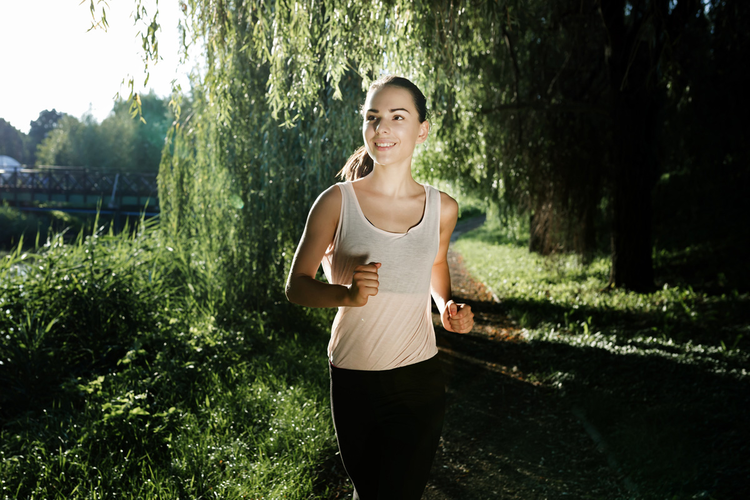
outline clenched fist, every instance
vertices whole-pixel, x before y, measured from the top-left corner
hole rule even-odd
[[[441,321],[444,328],[448,331],[456,333],[468,333],[473,328],[474,322],[474,315],[469,305],[465,304],[456,304],[453,300],[449,300],[441,315]]]
[[[382,264],[380,263],[371,263],[364,265],[360,265],[355,267],[352,279],[352,283],[349,288],[348,295],[350,307],[360,307],[367,304],[369,297],[377,295],[379,286],[378,271]]]

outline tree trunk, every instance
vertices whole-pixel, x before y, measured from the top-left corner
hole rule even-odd
[[[547,247],[548,228],[547,226],[548,220],[537,212],[531,212],[529,221],[530,227],[529,250],[530,252],[545,255]]]
[[[662,19],[666,0],[654,0],[639,5],[631,11],[629,22],[625,20],[625,0],[600,3],[602,18],[608,33],[608,42],[605,53],[609,71],[613,128],[614,199],[612,237],[612,264],[609,286],[621,287],[641,292],[654,290],[654,277],[652,255],[652,193],[656,183],[655,124],[658,91],[656,79],[658,59],[664,37]],[[653,35],[653,47],[643,36],[650,31]]]
[[[653,152],[653,130],[654,108],[649,97],[641,92],[619,92],[615,99],[614,108],[615,173],[614,204],[612,235],[612,263],[610,279],[610,286],[621,287],[641,292],[654,290],[654,278],[652,256],[652,195],[656,179],[656,164]]]

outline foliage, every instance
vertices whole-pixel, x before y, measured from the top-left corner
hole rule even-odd
[[[54,130],[58,122],[67,114],[56,111],[56,109],[44,110],[40,112],[38,118],[30,122],[28,153],[29,157],[28,165],[37,165],[36,152],[38,147],[53,129]]]
[[[10,156],[22,164],[26,164],[26,146],[27,136],[17,129],[4,119],[0,118],[0,155]]]
[[[84,123],[72,116],[66,114],[59,121],[54,129],[50,131],[46,137],[39,145],[36,150],[36,161],[38,165],[49,166],[88,166],[94,161],[99,161],[101,157],[101,151],[92,131],[98,126],[91,115],[84,116]]]
[[[596,2],[485,2],[477,4],[392,1],[381,5],[356,2],[269,2],[192,0],[185,2],[185,45],[201,44],[206,70],[196,74],[197,108],[190,129],[211,144],[212,154],[224,154],[223,136],[244,137],[253,132],[235,119],[239,109],[289,127],[318,120],[318,110],[332,106],[321,102],[322,96],[335,102],[360,79],[364,87],[382,72],[397,72],[411,78],[427,92],[433,109],[433,138],[414,163],[421,176],[446,178],[501,208],[497,212],[507,217],[510,211],[530,216],[531,249],[544,253],[573,250],[584,255],[603,243],[607,224],[614,223],[612,283],[645,290],[651,281],[651,229],[648,222],[628,226],[623,214],[639,209],[639,220],[650,221],[650,204],[635,202],[650,195],[655,177],[657,115],[667,104],[660,93],[668,85],[680,89],[686,82],[672,77],[688,67],[679,40],[688,27],[710,37],[709,11],[690,1],[612,2],[603,11]],[[336,154],[323,164],[307,161],[305,171],[329,172],[330,164],[340,164],[343,155]],[[275,161],[292,166],[298,151],[286,148]],[[643,170],[632,183],[625,172],[632,168]],[[654,68],[663,63],[671,69],[662,76]],[[285,225],[279,231],[283,239],[293,240]],[[236,169],[231,152],[227,169]],[[338,120],[332,128],[351,126]],[[154,48],[153,41],[146,41],[146,52]],[[217,124],[228,132],[215,132]]]
[[[68,115],[62,116],[38,147],[36,152],[38,165],[72,166],[109,169],[125,172],[157,171],[167,131],[171,125],[173,118],[165,101],[152,92],[147,95],[141,96],[142,110],[141,120],[135,120],[131,115],[128,104],[121,100],[116,102],[111,113],[101,124],[97,123],[91,115],[86,115],[80,120]]]
[[[584,77],[577,72],[601,58],[602,31],[590,11],[570,14],[571,5],[564,3],[508,3],[504,5],[489,5],[482,9],[470,8],[448,13],[452,50],[458,66],[449,78],[456,83],[445,91],[451,93],[439,104],[444,110],[444,122],[440,124],[440,140],[420,161],[438,176],[455,180],[500,208],[499,215],[525,214],[532,219],[532,248],[545,253],[562,249],[589,251],[593,245],[593,219],[601,192],[601,180],[606,171],[607,124],[602,76],[591,70]]]
[[[204,80],[194,82],[194,100],[187,116],[181,114],[178,124],[170,133],[159,176],[160,196],[164,228],[175,236],[186,252],[191,252],[195,242],[206,244],[214,269],[215,285],[226,298],[227,304],[243,304],[255,308],[282,297],[285,273],[304,223],[304,216],[318,194],[334,182],[334,175],[357,144],[358,111],[355,104],[361,99],[359,78],[350,74],[342,83],[343,100],[334,100],[334,87],[322,89],[308,116],[301,117],[290,126],[283,128],[266,101],[267,68],[240,49],[250,42],[251,33],[242,16],[232,16],[224,26],[223,43],[216,45]],[[199,30],[206,28],[198,24],[192,29]]]
[[[300,2],[291,7],[273,3],[186,1],[186,41],[205,40],[206,73],[195,77],[193,112],[174,130],[160,175],[160,197],[168,229],[188,245],[195,239],[212,242],[212,251],[221,266],[216,275],[228,293],[256,302],[267,300],[268,290],[281,294],[284,272],[302,228],[304,216],[315,196],[333,182],[333,175],[359,143],[357,106],[365,98],[361,90],[384,69],[382,53],[394,56],[421,43],[427,26],[416,21],[423,12],[427,25],[436,17],[427,9],[416,13],[411,3],[399,2],[380,10],[360,3],[324,2]],[[428,90],[435,88],[428,66],[414,67],[422,77],[416,81]],[[406,68],[405,60],[399,60],[400,67]]]
[[[101,230],[80,236],[75,244],[65,245],[59,235],[31,254],[17,250],[0,261],[0,382],[5,389],[0,395],[0,482],[3,498],[164,498],[217,496],[222,497],[310,498],[319,465],[335,445],[327,402],[325,358],[314,354],[326,348],[319,317],[307,316],[303,329],[280,310],[261,314],[239,309],[220,327],[202,288],[207,282],[201,255],[181,256],[157,229],[142,221],[136,229],[116,235]]]
[[[501,2],[393,1],[374,3],[333,0],[281,2],[189,0],[182,3],[185,58],[189,47],[200,47],[206,64],[195,75],[200,104],[190,127],[214,153],[224,154],[223,133],[213,132],[218,123],[230,138],[250,133],[234,120],[240,106],[289,126],[316,119],[324,99],[339,98],[359,79],[364,88],[383,71],[405,74],[425,90],[433,110],[433,137],[414,163],[420,176],[448,179],[499,208],[494,211],[503,217],[520,214],[529,217],[531,249],[542,253],[574,251],[584,255],[607,244],[611,227],[612,261],[611,285],[643,290],[652,289],[652,194],[659,171],[678,171],[683,163],[676,155],[661,155],[674,144],[660,134],[663,124],[681,119],[680,108],[690,108],[689,88],[708,71],[715,86],[736,86],[741,71],[725,72],[719,67],[741,60],[747,45],[742,25],[748,14],[746,7],[727,2],[651,0],[602,2],[551,2],[508,0]],[[147,60],[159,49],[153,34],[158,12],[147,17],[141,0],[136,0],[136,22],[151,19],[142,35]],[[304,170],[326,171],[343,160],[335,153],[322,164],[307,162]],[[284,148],[279,164],[292,165],[298,152]],[[325,124],[325,128],[343,130],[350,126],[348,120]],[[722,138],[735,135],[730,125],[720,125]],[[741,147],[733,143],[727,157],[741,156]],[[282,239],[293,240],[285,225],[280,231]],[[205,162],[205,175],[214,175]],[[701,120],[688,121],[697,128]]]
[[[71,246],[65,245],[61,234],[54,236],[39,253],[23,254],[20,244],[14,255],[3,260],[2,302],[4,330],[18,333],[3,345],[3,383],[12,390],[3,393],[3,409],[33,407],[37,404],[31,396],[47,394],[44,389],[67,377],[99,370],[124,354],[126,345],[134,341],[139,332],[146,329],[163,292],[146,285],[153,282],[153,273],[161,271],[148,248],[149,240],[139,255],[129,239],[106,234],[80,235],[77,242]],[[131,293],[131,289],[144,289],[142,297]],[[141,261],[145,257],[151,257],[150,261]],[[48,290],[56,290],[50,297]]]
[[[157,96],[152,91],[148,94],[140,95],[141,111],[139,120],[133,119],[127,101],[121,100],[116,101],[111,115],[101,123],[101,135],[105,144],[110,145],[107,149],[112,153],[103,159],[102,167],[121,171],[156,171],[161,160],[162,151],[164,147],[167,131],[172,124],[174,118],[168,106],[168,101]]]

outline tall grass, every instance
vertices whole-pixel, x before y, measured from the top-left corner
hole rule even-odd
[[[297,319],[281,309],[260,311],[236,310],[231,317],[216,318],[220,290],[210,273],[211,267],[195,248],[187,253],[172,245],[154,223],[142,223],[117,235],[100,228],[91,234],[81,234],[73,244],[67,244],[57,235],[33,252],[24,253],[20,246],[0,262],[0,498],[309,498],[326,487],[315,484],[319,466],[335,447],[326,395],[325,335],[321,317],[311,316]]]

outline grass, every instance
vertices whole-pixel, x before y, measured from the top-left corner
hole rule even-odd
[[[500,308],[518,324],[526,343],[519,347],[519,370],[529,379],[552,389],[578,414],[589,420],[600,432],[622,470],[618,472],[639,486],[634,498],[734,498],[749,486],[750,432],[742,423],[750,420],[750,295],[737,290],[706,287],[701,283],[662,283],[659,290],[648,295],[619,290],[604,290],[609,276],[609,256],[598,256],[585,263],[575,256],[562,255],[547,258],[527,252],[526,243],[498,225],[489,224],[460,238],[456,246],[473,275],[488,285],[501,300]],[[668,255],[660,255],[656,263],[668,267]]]
[[[659,290],[648,295],[621,290],[605,290],[609,276],[609,256],[601,255],[586,263],[574,255],[542,256],[528,252],[523,241],[509,239],[498,226],[487,225],[467,235],[457,243],[457,249],[468,262],[473,272],[497,294],[501,296],[510,316],[532,335],[571,337],[577,342],[598,345],[610,340],[613,350],[621,345],[641,343],[672,346],[690,352],[721,352],[728,356],[748,351],[750,336],[750,294],[731,289],[719,294],[709,294],[695,291],[690,285],[672,285],[664,282]]]
[[[71,498],[310,498],[327,493],[318,481],[321,464],[334,453],[335,445],[327,397],[325,318],[271,303],[263,312],[239,311],[218,320],[208,287],[200,255],[172,247],[155,225],[145,224],[117,235],[99,230],[66,245],[58,235],[31,254],[18,249],[3,257],[0,266],[0,404],[0,498],[58,499]]]

